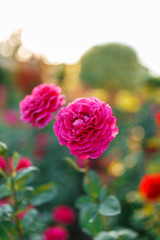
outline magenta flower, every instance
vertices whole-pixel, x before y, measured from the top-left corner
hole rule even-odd
[[[18,165],[17,164],[15,171],[16,169],[16,172],[23,169],[27,168],[33,165],[31,160],[27,157],[23,157],[21,156],[19,160]],[[0,156],[0,169],[1,167],[3,171],[7,172],[9,171],[5,158],[2,156]],[[13,172],[13,158],[11,157],[10,156],[9,161],[10,167]]]
[[[97,158],[108,148],[109,144],[115,137],[118,133],[118,127],[116,127],[116,118],[112,116],[112,110],[109,105],[95,97],[90,97],[88,98],[83,98],[77,99],[71,103],[65,108],[62,108],[59,112],[57,116],[57,120],[54,125],[54,131],[59,140],[61,145],[67,145],[71,153],[72,154],[84,159],[90,158],[93,159]]]
[[[69,235],[66,229],[60,226],[52,226],[54,227],[50,227],[46,229],[43,233],[43,240],[67,240],[69,236]]]
[[[22,170],[29,167],[33,165],[32,161],[27,157],[20,157],[19,163],[18,164],[16,168],[16,172],[20,170]],[[13,160],[14,159],[10,158],[10,163],[12,169],[13,167]]]
[[[3,171],[7,171],[8,167],[6,161],[4,157],[0,155],[0,167]]]
[[[52,210],[52,217],[55,222],[63,224],[70,225],[74,223],[75,219],[75,213],[73,209],[65,205],[60,205],[56,207]]]
[[[33,88],[31,95],[27,95],[20,103],[20,108],[21,118],[23,121],[28,123],[35,127],[39,128],[40,129],[44,128],[53,118],[53,113],[58,111],[59,108],[63,106],[65,102],[64,97],[65,96],[60,95],[61,93],[61,89],[60,87],[55,85],[56,84],[47,84],[43,83]]]

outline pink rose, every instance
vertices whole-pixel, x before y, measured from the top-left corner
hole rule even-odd
[[[19,120],[19,115],[17,111],[15,110],[10,109],[6,110],[6,111],[4,115],[4,122],[9,125],[12,126],[16,126],[18,124]]]
[[[58,138],[61,145],[67,145],[71,153],[72,154],[77,156],[83,159],[91,158],[93,159],[97,158],[108,148],[109,144],[115,137],[118,133],[118,127],[116,127],[116,118],[112,116],[112,110],[109,105],[95,97],[91,97],[87,98],[83,98],[77,99],[71,103],[65,108],[62,108],[59,112],[57,116],[57,120],[54,125],[54,131]]]
[[[27,95],[20,103],[20,108],[21,118],[23,121],[28,123],[35,127],[42,129],[43,128],[53,119],[53,112],[56,112],[64,103],[64,96],[60,95],[61,93],[61,89],[60,87],[55,85],[56,84],[47,84],[43,83],[33,88],[31,95]]]
[[[4,171],[6,171],[8,169],[6,161],[4,157],[2,156],[0,156],[0,168]]]
[[[17,171],[24,169],[33,165],[31,160],[29,158],[25,157],[20,157],[19,162],[16,168],[16,172]],[[8,167],[6,161],[3,156],[0,156],[0,169],[1,167],[3,171],[8,172]],[[9,163],[12,170],[13,170],[13,158],[11,158],[13,157],[9,158]]]
[[[75,213],[72,208],[69,207],[65,205],[60,205],[56,207],[52,210],[52,217],[55,222],[63,224],[70,225],[74,223],[75,219]]]
[[[16,171],[18,171],[29,167],[33,165],[31,160],[29,158],[25,157],[20,157],[19,163],[18,164],[16,168]]]
[[[67,240],[69,236],[69,235],[66,229],[62,227],[58,226],[52,226],[54,227],[50,227],[46,229],[43,233],[43,240]]]

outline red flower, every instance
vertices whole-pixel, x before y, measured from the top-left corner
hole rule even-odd
[[[160,199],[160,173],[156,173],[158,174],[147,174],[143,176],[139,185],[139,191],[140,193],[145,199],[155,201],[156,199],[156,201]]]
[[[16,168],[16,172],[17,171],[24,169],[33,165],[31,160],[29,158],[25,157],[20,157],[19,163],[18,164]],[[7,166],[5,158],[2,156],[0,156],[0,169],[1,167],[3,171],[8,172],[8,166]],[[13,158],[9,158],[9,163],[12,170],[13,170]]]
[[[160,111],[158,111],[155,117],[155,119],[157,126],[159,126],[160,128]]]
[[[21,157],[19,162],[16,168],[16,171],[23,170],[21,169],[27,168],[31,166],[32,166],[32,162],[29,158],[25,157]]]
[[[45,230],[43,234],[43,240],[67,240],[69,236],[69,235],[66,229],[62,227],[58,226],[53,226],[55,227],[50,227]]]
[[[74,223],[75,219],[75,212],[69,207],[65,205],[60,205],[56,207],[52,210],[52,217],[55,222],[63,224],[70,225]]]
[[[6,161],[4,157],[2,156],[0,156],[0,168],[4,171],[6,171],[8,169]]]
[[[53,113],[57,112],[62,105],[65,103],[64,96],[61,95],[61,89],[60,87],[55,85],[56,84],[48,84],[44,83],[39,85],[34,88],[33,89],[31,94],[26,96],[20,103],[20,106],[21,120],[30,124],[35,127],[39,128],[40,129],[44,128],[47,124],[53,120]]]

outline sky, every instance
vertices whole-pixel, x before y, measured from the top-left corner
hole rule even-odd
[[[65,63],[72,64],[79,60],[82,55],[92,46],[114,42],[122,43],[127,45],[133,47],[136,51],[142,64],[147,67],[156,74],[160,74],[160,17],[159,10],[160,0],[0,0],[0,41],[3,41],[9,37],[11,33],[19,28],[23,28],[22,35],[22,41],[25,47],[34,52],[40,54],[44,54],[49,61],[53,63]]]

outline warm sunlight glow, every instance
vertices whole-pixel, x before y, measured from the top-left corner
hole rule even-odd
[[[160,74],[160,63],[159,59],[160,53],[160,35],[158,32],[160,19],[159,10],[159,1],[157,0],[152,1],[138,0],[133,1],[123,0],[119,1],[115,0],[83,0],[79,1],[71,0],[66,1],[64,0],[38,0],[33,1],[15,0],[14,1],[6,0],[1,3],[0,24],[0,41],[6,40],[14,29],[23,28],[22,36],[22,40],[26,48],[36,53],[45,55],[48,60],[54,63],[73,63],[79,60],[83,53],[91,47],[97,44],[102,44],[112,42],[121,42],[133,47],[137,52],[143,64],[147,67],[159,74]]]

